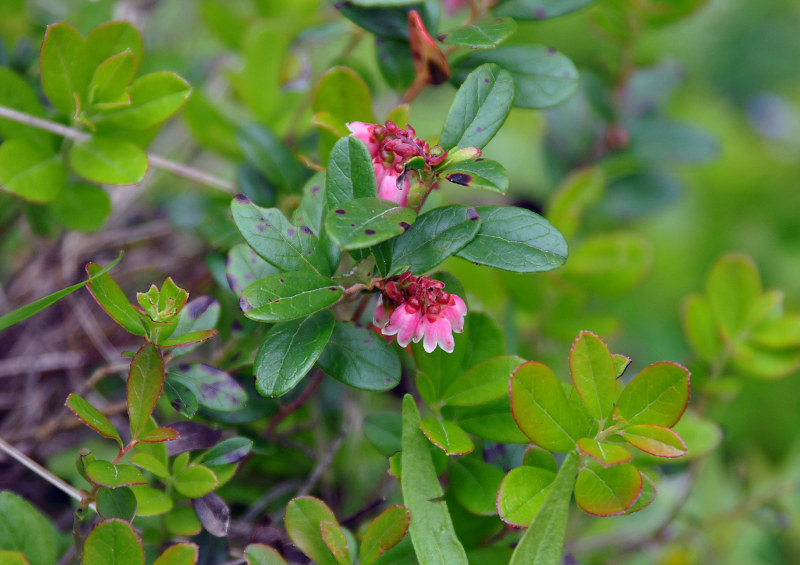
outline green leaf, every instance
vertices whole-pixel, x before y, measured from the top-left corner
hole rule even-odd
[[[616,373],[613,359],[605,343],[597,336],[590,332],[582,331],[574,342],[570,351],[569,364],[573,383],[586,408],[593,417],[598,420],[603,420],[609,416],[613,408],[616,384]]]
[[[245,549],[245,557],[247,565],[288,565],[281,555],[275,549],[267,545],[259,543],[254,543],[248,545]]]
[[[0,145],[0,189],[25,200],[36,203],[45,203],[53,201],[59,195],[65,184],[67,172],[59,155],[53,153],[48,149],[34,145],[25,139],[8,139]]]
[[[481,229],[473,240],[457,253],[457,256],[478,264],[515,272],[536,272],[552,270],[564,264],[568,253],[566,242],[561,234],[548,222],[536,213],[520,208],[505,206],[481,206],[477,208],[482,221]]]
[[[44,109],[37,95],[25,79],[9,67],[0,67],[0,105],[8,107],[36,117],[45,118]],[[0,137],[7,140],[17,138],[23,139],[35,147],[46,148],[54,148],[54,135],[43,130],[22,124],[13,120],[0,118]]]
[[[272,265],[282,271],[310,271],[322,275],[327,274],[331,271],[326,253],[317,238],[308,227],[294,227],[286,218],[281,211],[275,208],[260,208],[244,195],[237,195],[231,203],[232,215],[238,229],[251,248]]]
[[[123,445],[122,439],[117,431],[105,415],[80,396],[71,393],[64,404],[71,409],[76,416],[88,426],[104,437],[116,440],[119,445]]]
[[[23,553],[15,551],[0,550],[0,561],[6,565],[29,565],[29,562]]]
[[[355,198],[376,198],[377,188],[375,173],[370,154],[365,144],[357,138],[348,136],[337,141],[332,150],[329,159],[326,178],[326,192],[329,209],[334,210]]]
[[[101,269],[96,265],[97,269],[84,281],[71,286],[28,304],[0,317],[0,331],[20,322],[36,314],[63,297],[88,284],[97,278],[103,276],[119,262],[122,257],[122,252],[118,257],[108,265]]]
[[[153,563],[153,565],[196,565],[198,559],[199,551],[198,546],[192,543],[177,543],[167,548]]]
[[[323,501],[310,496],[301,496],[291,500],[286,507],[285,520],[286,530],[294,545],[319,565],[338,565],[338,562],[322,538],[322,522],[337,523],[335,515]]]
[[[183,387],[189,391],[197,402],[205,408],[219,412],[234,412],[243,408],[247,402],[248,396],[246,392],[238,382],[228,373],[204,364],[195,363],[188,365],[182,365],[170,369],[166,383],[178,388]]]
[[[687,453],[687,448],[686,444],[680,436],[674,431],[668,428],[655,425],[642,424],[636,425],[626,426],[621,433],[622,437],[629,443],[642,451],[658,457],[673,458],[681,457]]]
[[[516,368],[526,361],[518,356],[510,355],[495,357],[473,366],[453,381],[442,396],[442,402],[452,406],[470,406],[484,404],[506,396],[508,392],[509,379]]]
[[[567,14],[580,9],[594,2],[596,0],[508,0],[494,10],[494,14],[525,20],[538,20],[547,19]]]
[[[566,452],[574,449],[577,436],[577,418],[569,404],[561,383],[550,369],[542,363],[531,361],[520,366],[511,376],[511,408],[514,419],[521,430],[536,444],[551,451]]]
[[[671,167],[685,163],[690,164],[699,164],[713,160],[719,153],[719,146],[716,140],[703,130],[659,117],[645,117],[632,122],[629,128],[631,153],[645,165],[667,167]]]
[[[724,335],[728,341],[734,341],[738,339],[741,332],[745,330],[751,309],[762,292],[760,275],[757,267],[751,258],[743,254],[727,254],[718,260],[713,266],[706,283],[706,291],[711,307]]]
[[[101,187],[85,184],[67,184],[51,204],[51,209],[58,220],[66,227],[71,230],[91,232],[97,230],[104,222],[111,213],[111,201],[107,192]]]
[[[143,485],[148,483],[140,471],[132,465],[123,464],[115,465],[107,461],[101,460],[96,460],[86,466],[85,471],[89,480],[96,485],[112,488],[124,486]]]
[[[441,172],[449,182],[471,188],[478,188],[505,195],[509,185],[508,173],[502,165],[495,161],[482,158],[460,161],[445,167]]]
[[[630,464],[626,464],[605,468],[593,464],[589,464],[581,470],[575,484],[575,499],[579,507],[586,513],[598,516],[610,516],[624,514],[636,501],[642,492],[643,480],[637,468]]]
[[[612,358],[614,365],[615,374],[617,378],[623,375],[626,370],[631,362],[631,358],[624,355],[618,354],[612,354]]]
[[[483,21],[476,24],[471,24],[453,31],[446,34],[443,42],[449,45],[464,46],[473,49],[494,49],[501,43],[516,32],[517,28],[516,22],[510,18],[495,18]]]
[[[568,240],[578,233],[581,224],[584,211],[601,198],[605,190],[606,180],[603,170],[599,167],[586,167],[573,172],[563,180],[552,197],[548,209],[547,218]]]
[[[398,92],[405,92],[413,82],[416,75],[413,58],[410,50],[408,41],[389,38],[380,31],[381,35],[375,37],[375,54],[381,75],[390,88]],[[405,124],[408,120],[400,121],[387,117],[398,124]]]
[[[91,181],[102,184],[119,185],[137,184],[142,181],[148,169],[148,163],[147,156],[139,146],[127,140],[105,137],[94,136],[88,140],[76,143],[69,151],[69,162],[73,169],[81,176]]]
[[[503,521],[515,526],[525,527],[530,526],[547,499],[556,476],[554,472],[540,468],[524,465],[513,469],[503,478],[497,494],[497,510]]]
[[[216,335],[215,327],[219,319],[221,307],[219,301],[208,295],[202,295],[186,303],[179,313],[178,321],[170,338],[159,343],[163,347],[175,347],[171,352],[173,359],[182,356],[196,348],[196,344]],[[174,346],[180,342],[189,343],[184,346]]]
[[[145,470],[149,471],[159,478],[169,478],[171,475],[166,465],[156,457],[148,453],[141,452],[134,454],[131,458],[131,462]]]
[[[127,522],[131,522],[136,514],[137,505],[136,498],[132,491],[129,487],[122,487],[118,488],[100,488],[97,495],[96,503],[99,515],[105,519],[117,518]]]
[[[642,281],[651,268],[653,257],[652,243],[639,234],[631,232],[617,232],[588,237],[571,250],[570,258],[562,273],[564,278],[579,285],[583,289],[600,294],[613,294],[627,291]]]
[[[444,493],[436,475],[425,437],[420,430],[420,416],[412,395],[405,394],[403,401],[403,424],[401,457],[403,470],[401,484],[404,502],[411,514],[410,535],[420,565],[455,565],[468,563],[466,554],[455,533],[452,521],[443,497]]]
[[[138,439],[148,426],[149,420],[156,403],[162,392],[164,379],[164,368],[160,350],[154,345],[149,343],[142,346],[132,360],[127,383],[127,400],[131,434],[131,439]]]
[[[0,496],[0,549],[17,551],[23,554],[30,565],[53,565],[58,560],[58,554],[63,546],[56,531],[48,519],[26,500],[9,491],[1,491]]]
[[[241,294],[244,289],[255,281],[280,272],[281,270],[275,267],[263,259],[245,243],[239,243],[232,247],[228,253],[225,269],[227,280],[231,289],[237,296]]]
[[[450,489],[457,502],[470,512],[479,515],[490,516],[497,513],[496,504],[498,492],[504,475],[500,468],[477,458],[459,458],[452,461],[450,468]]]
[[[511,108],[515,95],[514,81],[508,72],[493,64],[482,65],[468,74],[458,91],[449,111],[439,142],[444,149],[474,147],[482,149],[494,136],[503,124]]]
[[[270,329],[259,347],[254,364],[255,374],[255,385],[258,392],[264,396],[275,397],[281,396],[292,390],[311,369],[323,351],[333,333],[335,316],[327,310],[312,315],[304,319],[277,324]]]
[[[708,362],[713,361],[722,351],[723,347],[710,302],[706,297],[697,294],[693,294],[686,297],[683,304],[682,315],[683,329],[688,341],[692,348],[699,357]]]
[[[351,556],[351,552],[348,543],[348,539],[341,527],[335,522],[330,522],[326,521],[321,523],[321,535],[324,542],[334,556],[339,565],[349,565],[353,562]]]
[[[288,148],[270,129],[260,124],[248,124],[238,131],[236,138],[248,161],[264,174],[267,179],[285,192],[298,193],[307,177],[304,167]]]
[[[168,512],[172,509],[174,502],[165,492],[145,485],[130,487],[137,499],[137,516],[145,517],[161,515]]]
[[[410,270],[414,273],[422,273],[430,270],[461,249],[474,238],[481,226],[480,218],[475,208],[459,205],[453,205],[434,209],[421,215],[406,232],[387,244],[391,252],[391,264],[397,269]]]
[[[542,507],[525,533],[515,549],[511,559],[509,565],[559,565],[561,561],[561,556],[570,502],[578,464],[578,455],[570,452],[566,457],[551,487],[550,492]]]
[[[331,377],[349,386],[363,390],[380,391],[392,389],[399,383],[401,376],[401,366],[397,354],[381,336],[367,328],[348,322],[336,321],[333,332],[327,346],[318,360],[318,365]]]
[[[158,443],[179,439],[180,435],[176,430],[168,427],[159,427],[150,430],[144,433],[139,437],[139,441],[147,443]]]
[[[529,445],[526,449],[523,455],[522,464],[529,466],[536,467],[551,471],[555,474],[557,471],[557,464],[554,455],[550,452],[535,445]]]
[[[690,373],[686,368],[676,363],[668,362],[659,362],[651,365],[642,370],[625,388],[617,400],[617,410],[621,418],[629,424],[651,424],[670,428],[677,423],[686,408],[689,399]]]
[[[133,55],[137,67],[142,58],[143,50],[142,38],[137,29],[130,23],[126,21],[111,21],[100,24],[90,31],[86,38],[87,54],[89,58],[89,64],[92,70],[104,61],[113,56],[129,50]]]
[[[96,301],[106,312],[111,318],[132,334],[140,336],[147,335],[142,320],[133,308],[118,285],[110,275],[106,274],[109,267],[102,269],[94,263],[90,263],[85,266],[88,277],[88,289]]]
[[[394,202],[372,197],[370,198],[360,198],[342,203],[328,213],[325,223],[326,230],[332,241],[342,249],[348,250],[369,247],[404,233],[416,219],[416,213],[410,208],[399,207]]]
[[[421,421],[420,427],[428,440],[449,455],[461,455],[472,452],[475,447],[470,437],[462,429],[452,422],[431,417],[427,417]]]
[[[219,485],[219,481],[212,470],[202,465],[190,465],[176,473],[174,477],[174,488],[181,494],[190,498],[200,498],[212,491]]]
[[[125,96],[127,87],[135,75],[136,65],[135,56],[131,50],[126,51],[113,56],[101,63],[95,70],[88,87],[88,98],[93,103],[124,103],[130,100]]]
[[[135,531],[129,523],[117,519],[113,519],[99,523],[87,537],[84,544],[82,565],[144,565],[145,561],[144,552],[141,542]]]
[[[466,407],[458,407],[443,411],[444,416],[453,419],[465,430],[470,433],[487,440],[503,443],[509,443],[526,444],[530,442],[527,436],[522,433],[513,419],[508,398],[502,398],[495,401],[482,405]]]
[[[303,189],[303,197],[299,207],[295,211],[292,217],[292,223],[298,226],[305,226],[312,230],[313,233],[318,236],[322,233],[323,225],[327,212],[327,198],[324,190],[325,182],[325,172],[318,172],[308,180]]]
[[[89,66],[87,49],[83,38],[78,31],[68,24],[62,22],[48,26],[42,45],[39,61],[43,92],[55,108],[71,117],[77,114],[85,93],[93,67]]]
[[[516,88],[515,107],[537,109],[553,106],[564,101],[574,93],[578,85],[578,70],[569,58],[550,47],[530,45],[501,46],[493,50],[478,52],[459,59],[453,68],[453,79],[462,81],[472,68],[488,63],[495,63],[510,74]]]
[[[257,281],[245,289],[240,298],[240,307],[245,316],[254,320],[266,322],[281,322],[307,316],[328,307],[337,302],[343,293],[343,288],[335,284],[332,279],[309,272],[303,271],[276,274]]]
[[[364,434],[368,441],[373,444],[380,453],[386,457],[389,457],[401,450],[402,418],[397,412],[382,412],[369,415],[363,420],[363,428]]]
[[[594,439],[590,438],[580,438],[577,443],[578,449],[584,454],[594,459],[604,467],[609,467],[626,463],[631,461],[632,457],[631,453],[621,445],[606,443],[601,443]]]
[[[326,71],[321,77],[314,94],[312,105],[312,110],[314,114],[325,111],[330,113],[333,118],[342,123],[357,121],[372,123],[376,121],[372,109],[372,101],[369,87],[361,76],[349,67],[341,66],[335,66]]]
[[[405,536],[410,524],[410,514],[408,509],[398,504],[387,508],[369,524],[361,542],[359,558],[359,565],[369,565],[375,562],[386,552],[398,544]]]
[[[225,465],[237,462],[247,455],[252,450],[253,442],[251,439],[243,437],[234,437],[224,440],[212,448],[207,451],[202,461],[205,466],[214,466]]]
[[[646,472],[639,471],[643,481],[641,494],[634,504],[626,510],[626,514],[630,514],[642,510],[651,504],[655,498],[657,493],[656,485],[654,481]]]
[[[131,101],[130,105],[112,110],[99,115],[93,120],[97,123],[108,126],[138,131],[146,130],[162,123],[172,116],[181,108],[188,98],[191,92],[191,85],[174,72],[160,71],[141,76],[132,83],[128,90]]]

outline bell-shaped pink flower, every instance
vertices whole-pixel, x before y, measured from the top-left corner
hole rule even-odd
[[[411,187],[408,179],[404,179],[401,188],[398,188],[397,181],[400,175],[393,167],[386,167],[382,173],[377,176],[378,184],[377,196],[382,199],[394,202],[403,207],[407,205],[409,193]]]
[[[398,344],[402,347],[407,347],[415,336],[422,313],[418,306],[420,302],[413,297],[396,308],[391,314],[388,323],[380,330],[386,336],[396,335]]]
[[[375,134],[375,130],[376,124],[369,124],[358,121],[354,121],[346,124],[352,135],[365,143],[371,155],[374,159],[379,152],[380,146]]]

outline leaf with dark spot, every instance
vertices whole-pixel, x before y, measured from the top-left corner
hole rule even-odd
[[[222,432],[200,423],[194,422],[183,421],[170,424],[167,426],[180,434],[179,438],[165,443],[167,448],[167,452],[170,457],[189,451],[207,449],[217,444],[221,438]]]
[[[216,494],[212,492],[200,498],[192,499],[192,505],[198,518],[206,530],[212,535],[218,537],[223,537],[227,535],[230,524],[230,510],[226,503]]]

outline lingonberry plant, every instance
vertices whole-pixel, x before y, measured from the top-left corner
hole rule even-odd
[[[27,19],[40,3],[13,2],[0,10],[0,139],[0,229],[3,236],[0,272],[15,274],[1,301],[16,304],[2,318],[0,378],[17,377],[0,407],[41,402],[41,422],[12,410],[0,426],[0,448],[16,471],[0,484],[0,562],[9,564],[162,565],[213,564],[425,565],[692,562],[697,551],[710,551],[722,563],[738,550],[715,547],[714,527],[786,503],[785,513],[800,516],[800,504],[780,499],[796,490],[796,474],[741,464],[742,485],[724,473],[721,423],[755,382],[796,376],[800,363],[800,316],[784,311],[782,291],[764,291],[756,262],[743,253],[726,253],[713,263],[702,294],[689,294],[682,307],[643,282],[663,262],[684,265],[685,251],[670,256],[656,239],[681,239],[649,225],[652,214],[679,202],[685,177],[677,165],[698,165],[718,158],[718,141],[700,127],[669,118],[683,72],[673,59],[657,60],[646,41],[701,11],[704,1],[608,0],[379,0],[275,2],[199,0],[188,32],[186,3],[99,2],[87,8],[45,6],[48,26]],[[47,365],[62,339],[89,352],[79,360]],[[72,506],[29,487],[45,480],[75,499]],[[60,377],[43,397],[35,377],[46,370]],[[681,315],[686,344],[666,326]],[[685,213],[679,221],[686,234],[701,215]],[[705,487],[729,481],[723,496]],[[698,286],[676,282],[678,297]],[[548,45],[552,37],[579,62]],[[45,508],[51,520],[13,490]],[[50,452],[36,447],[55,436]],[[721,509],[705,499],[725,496]]]

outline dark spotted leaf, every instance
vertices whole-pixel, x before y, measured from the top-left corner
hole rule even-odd
[[[566,242],[561,234],[546,220],[537,214],[525,209],[507,206],[482,206],[477,208],[482,221],[481,229],[473,240],[457,253],[458,256],[475,263],[515,272],[536,272],[552,270],[563,265],[567,258],[568,250]]]
[[[369,329],[352,323],[337,321],[327,346],[318,360],[318,365],[330,376],[343,383],[358,389],[377,391],[389,390],[399,383],[401,375],[401,366],[397,354],[380,335]]]
[[[451,45],[464,46],[473,49],[491,49],[495,48],[506,39],[515,33],[517,28],[516,22],[510,18],[493,18],[475,24],[471,24],[453,31],[445,34],[444,43]]]
[[[307,316],[332,305],[337,302],[343,293],[343,288],[335,284],[331,278],[307,272],[288,272],[269,276],[254,283],[245,289],[240,298],[240,307],[245,316],[254,320],[266,322],[282,322]]]
[[[255,281],[282,271],[264,260],[246,244],[240,243],[232,247],[228,253],[225,272],[229,286],[238,297],[245,288]]]
[[[503,124],[511,108],[515,95],[514,81],[509,73],[494,64],[480,65],[480,67],[469,73],[458,91],[449,111],[439,142],[445,149],[475,147],[481,149],[491,140]]]
[[[398,206],[393,202],[377,198],[359,198],[348,202],[344,202],[329,211],[325,223],[326,230],[332,241],[344,250],[360,249],[372,246],[404,233],[414,222],[417,214],[411,209]]]
[[[219,412],[231,412],[241,409],[247,402],[247,393],[237,381],[228,373],[204,364],[195,363],[190,365],[181,365],[170,369],[167,380],[176,390],[180,391],[182,387],[189,390],[199,405],[205,408]]]
[[[474,160],[460,161],[444,168],[441,173],[449,182],[471,188],[477,188],[487,190],[501,194],[505,194],[509,185],[508,173],[502,165],[496,161],[481,158]]]
[[[195,422],[182,421],[169,424],[169,427],[179,432],[181,438],[166,443],[167,452],[170,457],[189,451],[208,449],[217,444],[221,438],[221,431],[212,428],[206,425]]]
[[[192,505],[204,528],[212,535],[218,537],[223,537],[227,535],[230,524],[230,510],[226,503],[216,494],[212,492],[200,498],[196,498],[192,500]]]
[[[180,312],[177,324],[166,345],[173,348],[170,352],[174,358],[182,356],[196,348],[200,338],[216,335],[216,330],[212,330],[216,325],[220,315],[220,303],[210,295],[204,295],[189,301]],[[179,346],[170,345],[180,341],[190,344]],[[166,346],[162,341],[161,346]]]

